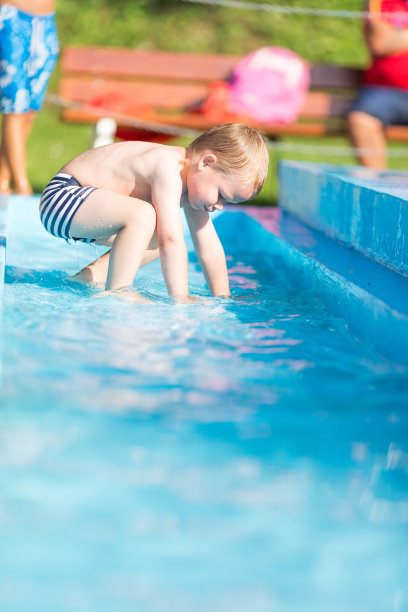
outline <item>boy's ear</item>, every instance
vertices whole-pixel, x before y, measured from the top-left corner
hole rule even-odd
[[[199,162],[199,166],[202,168],[207,167],[205,166],[210,166],[217,163],[217,156],[213,153],[209,152],[205,152],[201,158]]]

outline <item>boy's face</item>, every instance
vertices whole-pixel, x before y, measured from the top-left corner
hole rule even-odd
[[[190,206],[194,209],[210,212],[223,209],[225,203],[237,203],[249,200],[254,196],[254,189],[252,184],[241,182],[235,177],[224,174],[216,169],[216,158],[213,154],[209,154],[201,159],[196,166],[192,167],[187,180],[188,198]]]

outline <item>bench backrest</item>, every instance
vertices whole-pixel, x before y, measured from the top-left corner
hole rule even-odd
[[[215,54],[211,55],[110,48],[68,46],[63,50],[59,93],[61,97],[78,102],[85,102],[95,98],[117,92],[137,103],[148,105],[156,109],[173,110],[185,109],[206,97],[209,84],[215,80],[227,79],[240,56]],[[342,116],[358,84],[361,70],[325,64],[312,64],[311,69],[311,88],[304,105],[301,116],[305,118],[316,119],[336,118]]]

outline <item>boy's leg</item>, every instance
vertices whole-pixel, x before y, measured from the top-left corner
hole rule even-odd
[[[88,197],[74,215],[70,228],[70,232],[73,237],[100,238],[112,234],[116,234],[109,258],[102,259],[101,272],[109,259],[106,284],[106,289],[116,289],[131,285],[154,233],[156,225],[156,214],[152,205],[142,200],[103,189],[96,189]]]
[[[99,284],[106,284],[108,270],[110,255],[110,250],[86,266],[77,273],[69,278],[76,281],[98,285]],[[142,267],[156,260],[160,257],[159,248],[152,249],[149,245],[149,249],[145,251],[139,267]]]

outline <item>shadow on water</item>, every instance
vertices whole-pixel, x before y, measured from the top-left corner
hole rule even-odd
[[[37,285],[49,289],[54,289],[60,291],[62,286],[69,289],[78,288],[80,284],[70,281],[65,271],[30,269],[26,268],[7,266],[5,272],[5,284],[28,284]],[[84,285],[80,286],[86,289]]]

